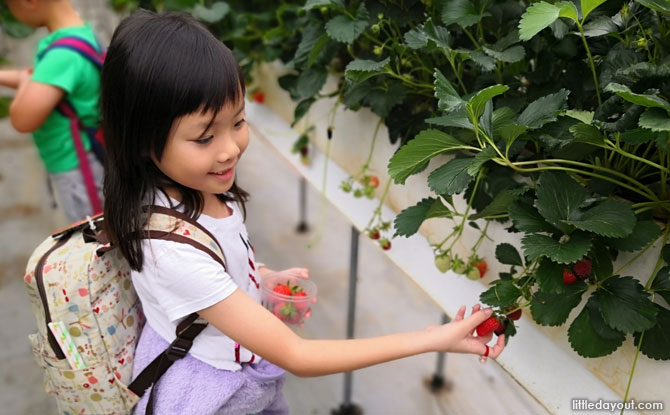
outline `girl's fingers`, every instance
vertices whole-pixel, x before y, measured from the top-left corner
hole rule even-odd
[[[458,321],[463,320],[465,313],[466,308],[465,306],[461,306],[458,310],[458,311],[454,319],[454,321]]]
[[[493,333],[490,333],[486,335],[481,337],[476,337],[479,339],[484,343],[486,344],[487,343],[492,339],[493,335]]]
[[[505,336],[506,335],[503,334],[499,335],[496,344],[492,347],[490,347],[489,352],[489,357],[491,358],[495,358],[497,357],[501,354],[505,347]]]

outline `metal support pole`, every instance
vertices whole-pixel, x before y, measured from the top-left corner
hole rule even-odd
[[[349,288],[348,299],[347,326],[346,331],[347,339],[354,339],[355,308],[356,302],[357,275],[358,261],[358,248],[360,232],[356,228],[352,226],[350,250]],[[344,397],[343,402],[339,408],[331,411],[331,415],[359,415],[363,414],[362,408],[351,402],[352,390],[352,372],[346,372],[344,375]]]
[[[446,361],[446,353],[440,351],[437,355],[437,363],[436,370],[431,379],[429,383],[430,389],[435,392],[441,390],[446,387],[447,389],[451,388],[449,382],[445,380],[444,372]],[[443,314],[441,320],[441,324],[446,324],[450,322],[450,318],[447,314]]]
[[[306,217],[307,193],[307,182],[305,178],[301,176],[299,184],[299,222],[296,229],[297,233],[304,233],[309,231],[309,227],[307,223]]]

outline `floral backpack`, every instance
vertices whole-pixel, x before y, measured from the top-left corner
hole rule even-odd
[[[29,260],[24,278],[37,322],[37,332],[29,336],[36,362],[45,370],[45,387],[47,392],[56,396],[60,413],[64,415],[109,414],[128,414],[148,388],[177,360],[185,356],[197,335],[208,325],[194,313],[182,321],[178,327],[176,340],[131,383],[134,350],[144,323],[140,302],[132,285],[130,267],[119,251],[109,244],[102,228],[104,217],[99,215],[73,225],[51,236],[38,246]],[[215,237],[195,221],[182,213],[161,206],[150,206],[150,219],[139,239],[160,239],[189,244],[205,252],[225,268],[224,255]],[[153,392],[149,400],[153,404]]]

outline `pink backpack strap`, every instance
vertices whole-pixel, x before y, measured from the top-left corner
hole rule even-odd
[[[70,124],[70,129],[77,157],[79,162],[79,166],[90,203],[94,214],[102,212],[103,208],[99,197],[91,167],[89,163],[80,132],[79,123],[79,119],[74,111],[66,100],[62,100],[58,106],[59,111],[63,112],[68,117]]]

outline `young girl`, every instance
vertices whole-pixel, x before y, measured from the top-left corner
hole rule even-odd
[[[134,374],[138,373],[174,340],[176,324],[195,311],[209,323],[184,358],[175,362],[156,385],[154,412],[158,414],[206,414],[289,413],[281,391],[285,370],[299,376],[316,376],[344,372],[425,352],[459,352],[497,357],[505,347],[502,335],[493,347],[485,346],[492,337],[473,337],[473,329],[492,314],[475,306],[471,316],[464,319],[465,307],[461,307],[453,323],[380,337],[348,340],[310,340],[302,339],[260,304],[259,280],[273,271],[255,266],[254,255],[244,223],[247,193],[235,184],[235,169],[249,141],[244,104],[244,81],[231,51],[193,19],[182,15],[139,12],[123,20],[113,35],[102,76],[102,108],[108,155],[104,188],[107,233],[131,265],[133,282],[140,298],[147,321],[136,350]],[[226,271],[207,255],[188,245],[161,240],[141,241],[132,237],[142,229],[148,214],[142,209],[147,203],[176,208],[200,223],[218,239],[228,262]],[[305,269],[292,269],[281,272],[308,277]],[[136,413],[145,413],[148,392],[137,407]]]

